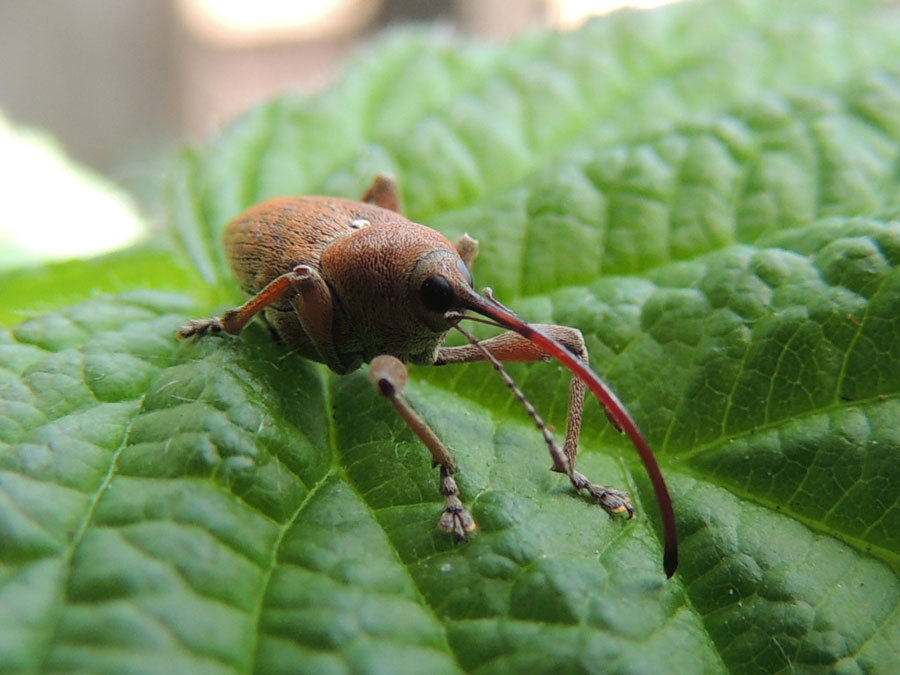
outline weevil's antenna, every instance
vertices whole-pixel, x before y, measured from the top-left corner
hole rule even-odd
[[[512,392],[528,413],[540,431],[548,447],[557,471],[568,475],[572,473],[568,458],[553,437],[544,421],[525,395],[505,369],[500,361],[480,342],[476,336],[457,324],[455,328],[460,332],[477,348],[482,352],[498,373]]]
[[[462,298],[466,307],[497,323],[504,328],[516,332],[565,365],[575,376],[579,377],[598,398],[617,427],[629,437],[638,453],[648,473],[656,495],[663,525],[664,547],[664,568],[668,577],[673,576],[678,564],[678,538],[674,512],[669,492],[657,462],[650,447],[627,410],[611,389],[584,363],[566,348],[534,326],[528,324],[497,300],[489,288],[484,289],[484,297],[464,285],[459,289],[467,295]]]

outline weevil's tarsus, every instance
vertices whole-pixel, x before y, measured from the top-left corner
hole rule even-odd
[[[458,541],[464,541],[468,539],[468,534],[476,529],[476,524],[472,516],[459,498],[459,490],[455,480],[452,475],[452,471],[445,466],[440,465],[440,480],[441,492],[445,498],[445,509],[439,521],[439,526],[443,531],[454,534]]]
[[[611,514],[627,514],[629,519],[634,517],[635,510],[628,493],[611,488],[591,483],[589,479],[579,472],[573,471],[570,477],[572,484],[579,490],[586,490],[594,499],[598,501],[605,510]]]
[[[371,363],[369,371],[370,378],[378,393],[390,400],[401,417],[426,446],[431,453],[434,464],[440,467],[440,490],[445,499],[445,507],[438,526],[443,530],[453,534],[460,540],[468,539],[466,534],[477,529],[474,519],[459,498],[459,490],[453,475],[456,469],[456,461],[451,453],[426,422],[412,407],[403,394],[408,378],[408,374],[405,365],[393,356],[383,355],[375,358]]]
[[[218,316],[205,319],[191,319],[179,328],[176,332],[176,336],[180,339],[186,339],[194,336],[213,335],[222,332],[223,328],[221,320]]]

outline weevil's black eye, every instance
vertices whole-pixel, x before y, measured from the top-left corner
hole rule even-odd
[[[448,310],[453,306],[455,299],[455,295],[451,284],[447,278],[438,274],[427,277],[421,286],[420,293],[421,299],[425,307],[430,310],[436,312],[444,312]]]
[[[474,287],[474,280],[471,271],[468,266],[464,263],[462,259],[458,259],[456,264],[457,268],[460,273],[466,280],[470,286],[470,287]]]

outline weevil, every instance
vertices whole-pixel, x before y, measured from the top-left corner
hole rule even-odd
[[[254,206],[228,224],[224,233],[225,252],[231,267],[249,301],[216,317],[188,321],[176,334],[181,338],[224,332],[237,335],[260,312],[274,336],[303,357],[323,363],[336,373],[347,374],[370,362],[369,374],[377,392],[388,399],[429,450],[440,474],[440,490],[446,502],[438,526],[464,541],[477,525],[462,502],[454,474],[458,465],[451,452],[405,398],[406,363],[444,365],[489,360],[535,421],[550,451],[553,471],[567,475],[576,491],[585,491],[610,513],[635,514],[628,493],[593,483],[575,467],[587,387],[598,397],[612,423],[630,438],[648,471],[661,512],[664,536],[664,571],[671,578],[678,564],[676,524],[670,495],[652,451],[625,407],[588,365],[588,354],[581,331],[567,326],[527,323],[497,300],[488,287],[480,294],[475,290],[471,269],[478,252],[478,242],[465,234],[454,243],[435,230],[403,217],[399,190],[393,179],[379,175],[360,200],[323,196],[278,198]],[[504,369],[501,362],[546,361],[555,358],[572,371],[565,442],[561,449],[540,417]],[[459,324],[465,319],[491,324],[507,331],[482,342]],[[471,342],[463,346],[443,346],[447,335],[455,327]]]

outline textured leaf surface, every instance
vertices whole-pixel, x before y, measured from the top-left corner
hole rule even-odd
[[[900,124],[900,16],[876,3],[717,3],[606,18],[571,34],[535,35],[501,48],[462,43],[435,32],[401,32],[371,48],[334,88],[311,100],[280,99],[247,114],[210,147],[186,154],[173,184],[173,217],[184,253],[206,280],[178,295],[163,293],[191,280],[180,262],[162,266],[145,291],[100,297],[20,323],[0,339],[0,672],[448,672],[892,672],[900,668]],[[442,501],[427,453],[359,372],[342,378],[288,353],[255,324],[240,337],[176,344],[172,332],[187,317],[204,315],[239,298],[217,242],[224,223],[249,204],[277,194],[359,194],[379,170],[399,175],[410,215],[454,236],[468,230],[483,242],[474,276],[531,320],[575,325],[585,333],[595,367],[615,387],[655,448],[673,492],[682,540],[682,564],[674,580],[664,580],[655,500],[632,450],[593,403],[588,408],[579,467],[590,476],[633,492],[639,515],[629,522],[609,518],[550,472],[540,436],[488,365],[413,370],[410,398],[460,460],[460,487],[480,526],[472,542],[457,546],[435,528]],[[556,367],[537,364],[509,368],[547,419],[564,425],[568,378]],[[86,274],[66,289],[85,298]]]

